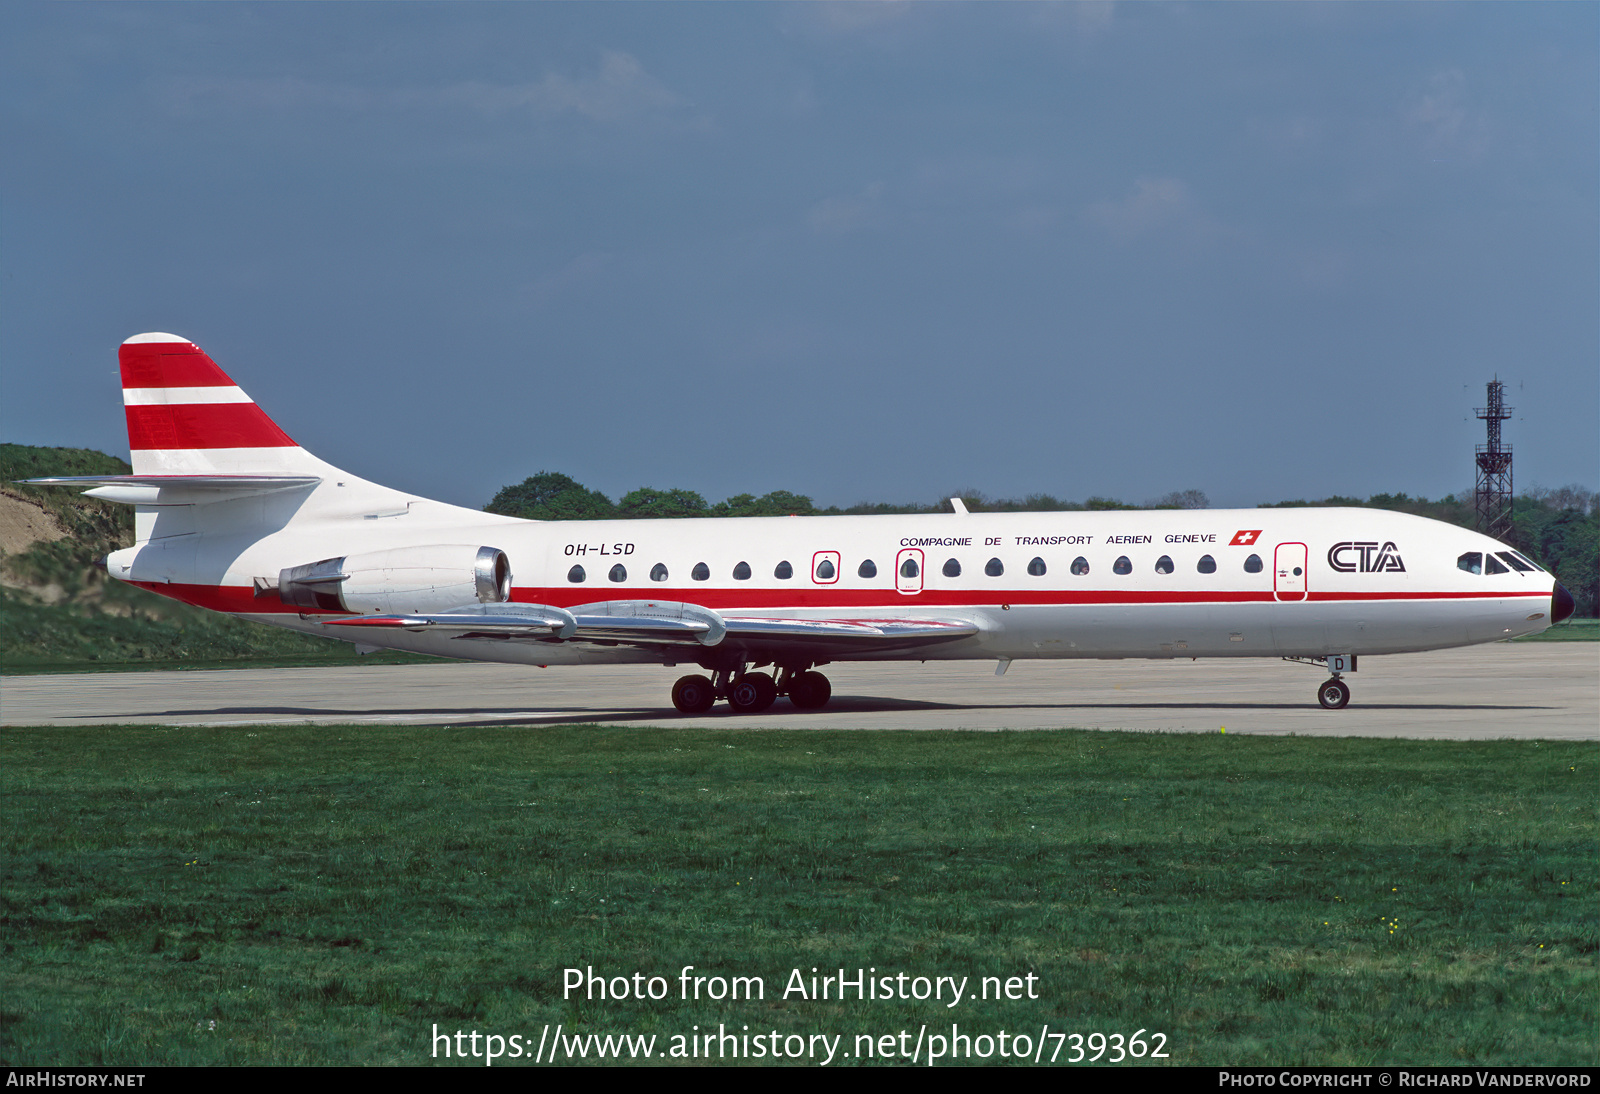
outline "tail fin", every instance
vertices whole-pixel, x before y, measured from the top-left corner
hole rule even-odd
[[[130,338],[120,346],[119,357],[133,473],[139,475],[248,474],[295,472],[316,474],[330,469],[293,441],[195,344],[168,333],[145,333]]]

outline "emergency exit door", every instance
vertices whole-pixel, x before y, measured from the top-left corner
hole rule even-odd
[[[1275,599],[1279,601],[1302,601],[1308,598],[1307,566],[1308,558],[1308,547],[1302,543],[1285,543],[1278,545],[1275,551],[1274,574]]]

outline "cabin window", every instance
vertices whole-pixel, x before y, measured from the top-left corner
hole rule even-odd
[[[1485,555],[1485,572],[1491,575],[1502,574],[1511,572],[1509,568],[1503,564],[1494,555]]]
[[[816,579],[819,581],[829,581],[834,579],[836,575],[836,568],[833,562],[829,559],[824,558],[820,561],[816,568]]]
[[[1259,555],[1252,553],[1246,560],[1243,567],[1246,573],[1260,573],[1263,569],[1263,562]]]
[[[1503,551],[1496,553],[1498,558],[1509,564],[1512,568],[1524,572],[1530,572],[1533,568],[1520,559],[1514,552]]]
[[[698,581],[704,581],[709,580],[710,576],[709,567],[703,561],[695,565],[691,572],[692,579]]]
[[[611,582],[618,583],[625,582],[627,578],[627,573],[625,567],[621,564],[615,564],[610,570],[608,574],[608,578]]]
[[[944,564],[942,570],[943,575],[948,578],[956,578],[960,576],[962,571],[960,562],[954,558],[950,558]]]
[[[1201,557],[1197,565],[1198,572],[1204,574],[1210,574],[1216,572],[1217,566],[1215,559],[1208,554]]]
[[[793,574],[793,569],[789,561],[785,560],[779,562],[774,570],[774,577],[781,580],[788,580],[792,578]]]
[[[1035,557],[1029,563],[1027,569],[1030,576],[1043,576],[1047,573],[1047,568],[1044,560],[1040,557]]]
[[[650,579],[655,582],[665,582],[668,578],[668,569],[664,564],[658,563],[652,567],[650,574]]]
[[[906,578],[915,578],[919,576],[919,567],[915,558],[911,557],[906,557],[900,568],[900,576]]]
[[[1157,560],[1155,567],[1155,571],[1159,574],[1170,574],[1174,572],[1175,567],[1173,561],[1170,556],[1164,555]]]
[[[586,579],[586,575],[584,569],[581,565],[575,565],[568,571],[567,580],[572,583],[583,583]]]
[[[1003,575],[1004,571],[1004,565],[1001,560],[996,557],[991,559],[986,563],[985,570],[986,575],[993,577],[998,577]]]
[[[875,578],[877,573],[875,563],[869,559],[862,562],[858,568],[858,576],[862,578]]]
[[[747,562],[741,561],[733,568],[732,575],[735,580],[749,580],[752,575],[751,568]]]
[[[1483,554],[1479,552],[1468,552],[1459,556],[1457,562],[1458,569],[1480,576],[1482,572]]]
[[[1079,555],[1072,563],[1070,569],[1071,573],[1076,576],[1083,576],[1089,574],[1090,570],[1090,566],[1085,557]]]
[[[1113,565],[1113,572],[1120,575],[1126,575],[1132,572],[1132,565],[1130,559],[1126,556],[1119,556]]]

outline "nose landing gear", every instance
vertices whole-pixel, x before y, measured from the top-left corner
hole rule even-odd
[[[1357,654],[1349,653],[1311,657],[1294,656],[1282,658],[1286,661],[1324,667],[1331,671],[1331,677],[1319,686],[1317,693],[1318,702],[1325,709],[1338,710],[1346,707],[1351,697],[1351,689],[1341,676],[1357,671]]]
[[[1332,710],[1342,709],[1348,704],[1351,693],[1349,686],[1342,681],[1339,676],[1335,675],[1320,686],[1318,690],[1318,700],[1322,707]]]
[[[726,700],[734,711],[741,714],[761,713],[771,707],[779,695],[786,695],[798,710],[815,710],[825,706],[831,696],[831,684],[826,676],[813,670],[808,663],[782,666],[777,680],[767,673],[748,671],[745,665],[715,670],[713,679],[698,674],[681,677],[672,688],[672,701],[677,710],[686,714],[703,714],[719,700]]]

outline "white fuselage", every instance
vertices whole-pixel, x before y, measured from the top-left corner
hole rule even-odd
[[[194,603],[307,632],[329,634],[318,617],[252,596],[252,585],[286,568],[330,557],[426,544],[480,544],[504,550],[512,568],[512,602],[569,607],[607,601],[654,600],[695,604],[730,617],[967,620],[979,633],[941,647],[859,652],[858,659],[1217,657],[1398,653],[1479,643],[1536,632],[1549,625],[1553,579],[1543,570],[1471,573],[1457,566],[1463,553],[1507,551],[1505,544],[1442,522],[1373,509],[1180,510],[553,522],[519,521],[410,497],[346,476],[330,476],[306,497],[267,497],[142,511],[140,545],[112,556],[112,575]],[[360,642],[452,657],[524,663],[676,662],[656,652],[625,646],[529,644],[393,631]]]

